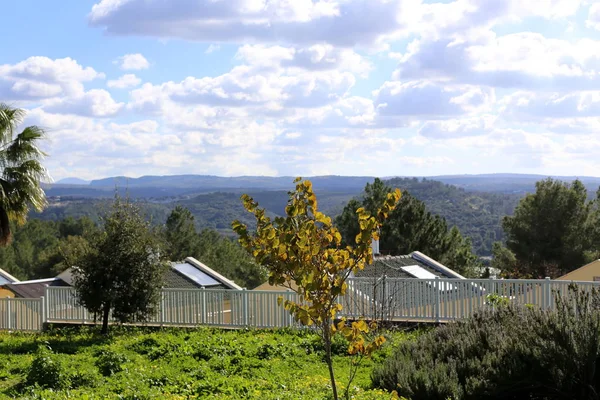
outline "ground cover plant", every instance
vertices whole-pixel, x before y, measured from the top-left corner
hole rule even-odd
[[[116,329],[108,336],[99,335],[99,330],[79,329],[53,330],[41,334],[0,333],[0,398],[43,399],[210,399],[328,399],[331,395],[328,370],[324,360],[323,347],[317,334],[304,330],[281,330],[277,331],[245,330],[229,331],[204,328],[193,330],[179,329],[154,331],[135,329]],[[361,364],[350,391],[352,398],[357,400],[388,399],[392,397],[387,391],[370,389],[370,373],[374,365],[383,361],[393,346],[411,336],[403,333],[388,333],[386,346]],[[333,344],[333,361],[338,372],[338,385],[343,389],[348,376],[350,358],[347,354],[348,345],[340,335]]]

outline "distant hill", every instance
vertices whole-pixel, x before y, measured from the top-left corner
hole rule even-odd
[[[198,228],[212,228],[231,236],[231,222],[236,218],[253,225],[252,216],[243,209],[239,198],[242,193],[249,193],[272,215],[282,215],[288,197],[287,192],[293,188],[293,177],[259,177],[255,176],[223,177],[200,175],[179,175],[175,176],[146,176],[138,178],[115,177],[92,181],[89,185],[76,184],[70,179],[45,187],[52,205],[41,214],[36,214],[32,217],[55,220],[71,216],[78,217],[86,214],[96,219],[116,190],[122,195],[126,195],[142,203],[146,212],[155,224],[163,224],[175,205],[182,205],[190,209],[195,216]],[[450,225],[456,225],[464,234],[472,239],[474,249],[479,255],[486,256],[490,254],[492,242],[504,239],[500,219],[512,213],[520,198],[535,189],[535,182],[547,177],[538,175],[501,174],[481,175],[454,175],[424,178],[389,178],[387,184],[410,192],[415,197],[425,202],[430,211],[446,218]],[[373,177],[316,176],[309,177],[318,195],[320,210],[331,216],[339,214],[350,199],[361,194],[366,183],[373,181]],[[592,195],[600,184],[600,178],[581,177]],[[571,182],[575,177],[557,177]]]
[[[91,181],[85,180],[79,178],[73,177],[68,177],[70,178],[65,178],[60,180],[56,182],[56,184],[67,185],[89,185]]]
[[[174,175],[172,176],[143,176],[138,178],[120,177],[112,177],[95,180],[90,182],[76,178],[67,178],[49,186],[47,192],[48,196],[70,196],[92,198],[112,197],[116,188],[123,193],[127,192],[131,197],[160,199],[182,196],[191,197],[195,195],[213,192],[241,192],[267,190],[289,190],[293,188],[293,177],[266,177],[256,176],[222,177],[206,175]],[[453,185],[469,191],[507,193],[525,193],[534,191],[536,182],[548,177],[544,175],[518,174],[501,174],[460,175],[447,175],[427,177],[418,177]],[[375,177],[365,176],[314,176],[309,178],[317,191],[344,192],[360,192],[367,182],[371,182]],[[553,176],[553,178],[569,181],[579,178],[594,193],[600,186],[600,177]],[[396,177],[383,178],[391,179]]]
[[[600,177],[579,176],[555,176],[522,174],[481,174],[479,175],[458,175],[438,176],[427,178],[428,179],[435,180],[473,191],[497,192],[510,193],[526,193],[535,191],[535,183],[550,177],[560,180],[570,182],[576,179],[581,180],[589,190],[595,192],[600,185]]]

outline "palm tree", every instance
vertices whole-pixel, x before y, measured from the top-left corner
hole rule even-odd
[[[20,133],[16,135],[16,128],[23,120],[26,114],[25,110],[14,108],[0,102],[0,246],[6,245],[10,242],[11,236],[10,222],[14,221],[18,224],[24,224],[31,207],[38,211],[43,210],[47,203],[45,194],[41,186],[41,182],[49,179],[46,169],[42,166],[41,160],[47,155],[38,148],[37,144],[45,135],[44,130],[36,126],[27,127]]]

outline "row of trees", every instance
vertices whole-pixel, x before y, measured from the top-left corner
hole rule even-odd
[[[88,249],[90,243],[102,229],[88,217],[74,218],[69,217],[58,222],[31,219],[22,226],[12,225],[13,239],[10,244],[0,248],[0,267],[20,279],[35,279],[55,276],[69,267],[75,265],[77,259]],[[197,232],[193,215],[186,208],[176,207],[169,216],[165,226],[148,226],[152,234],[161,245],[162,252],[168,260],[179,261],[191,256],[198,259],[242,286],[253,288],[266,280],[264,268],[258,266],[233,238],[226,237],[213,230],[205,229]],[[147,221],[145,214],[140,210],[141,217]]]

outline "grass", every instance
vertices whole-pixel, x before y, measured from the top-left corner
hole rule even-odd
[[[193,330],[178,329],[158,331],[115,329],[109,337],[100,336],[96,330],[82,329],[57,330],[39,334],[0,333],[0,398],[47,399],[197,399],[330,399],[329,379],[320,342],[313,332],[299,330],[250,330],[228,331],[204,328]],[[368,360],[364,360],[351,387],[352,398],[357,400],[390,399],[391,394],[378,390],[371,390],[370,374],[374,364],[382,361],[394,345],[411,336],[404,333],[387,334],[389,344]],[[351,358],[346,355],[347,344],[338,339],[334,346],[334,360],[339,388],[346,386]],[[49,382],[51,387],[40,387]]]

